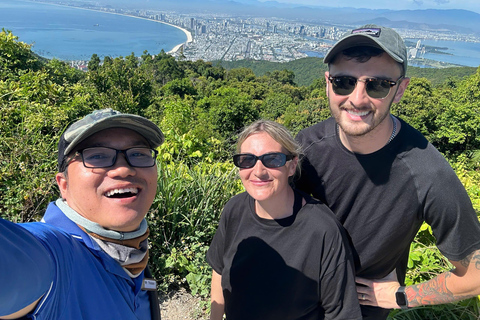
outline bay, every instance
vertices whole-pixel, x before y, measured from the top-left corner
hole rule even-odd
[[[68,61],[73,60],[89,60],[94,52],[101,58],[107,56],[114,57],[131,55],[132,51],[136,56],[141,56],[146,49],[150,54],[156,54],[163,50],[167,52],[173,49],[177,45],[187,41],[187,36],[182,30],[166,24],[151,20],[77,8],[24,1],[0,0],[0,29],[10,30],[21,41],[33,45],[32,50],[40,56]]]
[[[448,54],[426,53],[423,58],[455,64],[463,66],[478,67],[480,66],[480,43],[476,42],[453,41],[445,40],[421,39],[421,43],[422,45],[445,48],[447,48],[439,50]],[[406,39],[410,41],[416,42],[420,39]]]

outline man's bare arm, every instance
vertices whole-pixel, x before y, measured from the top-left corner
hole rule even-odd
[[[410,307],[425,305],[431,305],[449,303],[469,298],[480,294],[480,250],[472,253],[462,260],[456,262],[450,261],[455,267],[453,270],[443,273],[429,281],[407,287],[405,291],[407,295]]]
[[[407,297],[409,307],[415,307],[423,305],[432,305],[450,303],[476,296],[480,294],[480,249],[470,254],[464,259],[460,261],[451,261],[455,268],[451,271],[445,272],[430,280],[416,285],[407,286],[405,290]],[[384,308],[399,308],[396,302],[395,294],[400,285],[396,279],[396,274],[394,271],[383,279],[371,280],[357,277],[357,289],[360,304],[367,305],[378,306]]]

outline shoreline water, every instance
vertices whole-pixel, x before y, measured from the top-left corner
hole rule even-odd
[[[91,11],[107,13],[123,16],[141,19],[154,22],[161,23],[174,27],[184,32],[187,37],[187,41],[181,43],[177,45],[171,50],[166,53],[174,53],[179,50],[181,46],[182,46],[186,43],[189,43],[193,41],[193,38],[191,32],[179,26],[178,26],[162,21],[155,20],[144,17],[136,16],[132,15],[124,14],[109,12],[101,10],[87,9],[83,9],[86,10],[91,10]],[[73,8],[77,8],[79,7],[69,6],[65,6],[68,7]],[[84,8],[80,8],[78,9],[82,9]]]
[[[174,27],[184,32],[187,37],[187,41],[181,43],[175,46],[169,51],[166,53],[172,54],[178,51],[185,43],[189,43],[193,41],[192,33],[186,29],[179,26],[162,21],[155,20],[144,17],[126,14],[111,12],[106,11],[102,10],[98,10],[87,8],[83,8],[75,6],[66,5],[47,2],[39,1],[30,1],[26,0],[26,2],[46,4],[46,5],[50,5],[77,9],[90,11],[111,14],[121,16],[136,18],[148,21],[160,23]]]

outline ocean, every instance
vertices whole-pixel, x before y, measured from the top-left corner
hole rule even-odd
[[[163,50],[167,52],[173,49],[177,45],[187,41],[187,36],[182,30],[165,24],[150,20],[70,7],[15,0],[0,0],[0,29],[9,30],[23,42],[33,45],[32,50],[43,57],[64,60],[90,60],[92,54],[96,54],[101,58],[108,56],[112,57],[127,56],[133,52],[136,56],[141,56],[146,49],[150,54],[156,54]]]
[[[448,54],[425,53],[424,58],[429,59],[437,61],[441,61],[464,66],[476,67],[480,67],[480,43],[476,42],[471,42],[455,41],[422,39],[420,44],[424,45],[444,48],[448,48],[439,50]],[[409,41],[416,43],[419,39],[406,39]]]
[[[136,56],[141,56],[146,49],[150,54],[155,54],[163,50],[167,52],[171,50],[176,46],[187,41],[187,36],[182,30],[165,24],[150,20],[76,8],[18,0],[0,0],[0,27],[11,31],[22,41],[33,45],[32,50],[43,57],[64,60],[89,60],[94,52],[101,58],[107,56],[114,57],[131,55],[132,51]],[[445,51],[451,55],[426,53],[425,58],[459,65],[475,67],[480,66],[480,43],[453,41],[422,40],[422,44],[449,48]],[[322,56],[317,53],[305,52],[310,56]],[[407,39],[412,42],[417,39]]]

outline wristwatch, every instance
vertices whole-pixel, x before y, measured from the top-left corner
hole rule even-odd
[[[395,295],[396,295],[396,302],[400,307],[402,310],[408,309],[408,301],[407,296],[405,292],[405,286],[400,286]]]

